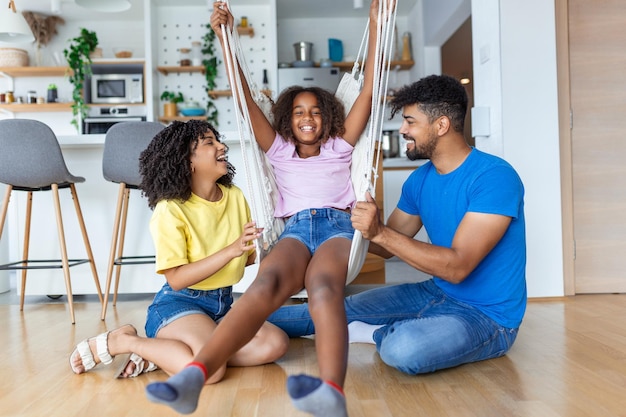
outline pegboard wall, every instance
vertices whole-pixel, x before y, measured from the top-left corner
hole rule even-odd
[[[210,20],[210,11],[207,6],[159,6],[157,12],[156,39],[154,39],[158,49],[156,66],[178,66],[180,61],[180,48],[191,48],[193,41],[200,41],[210,29],[206,27]],[[240,39],[246,61],[251,73],[252,80],[260,88],[262,84],[263,70],[267,69],[270,86],[275,85],[276,63],[275,50],[269,46],[275,43],[275,33],[270,26],[272,9],[268,6],[232,6],[236,24],[239,24],[240,16],[247,16],[248,25],[254,29],[254,36],[241,35]],[[163,91],[181,92],[186,100],[195,101],[205,108],[209,99],[206,93],[206,79],[202,73],[170,73],[166,75],[158,73],[157,89],[159,98]],[[213,100],[218,110],[218,131],[236,130],[232,97],[220,97]],[[228,79],[222,57],[222,51],[218,40],[215,40],[216,52],[219,62],[216,90],[230,90]],[[162,104],[159,108],[159,115],[163,114]]]

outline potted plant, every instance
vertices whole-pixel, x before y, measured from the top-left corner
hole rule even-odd
[[[58,92],[56,84],[52,83],[48,85],[47,92],[47,102],[49,103],[53,103],[57,101],[58,97]]]
[[[168,102],[164,104],[164,117],[176,117],[178,113],[177,104],[183,102],[184,100],[183,94],[180,92],[176,93],[168,91],[164,91],[161,96],[160,99]]]
[[[71,70],[68,76],[70,82],[73,86],[72,98],[73,100],[72,109],[73,119],[71,123],[80,131],[80,126],[79,122],[87,115],[88,106],[84,103],[83,88],[85,77],[91,74],[91,65],[92,61],[90,55],[96,48],[98,44],[98,39],[96,33],[81,27],[80,35],[70,40],[70,46],[62,52],[65,57]]]

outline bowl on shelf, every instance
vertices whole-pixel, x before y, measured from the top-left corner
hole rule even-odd
[[[201,116],[205,115],[206,111],[204,108],[198,107],[189,107],[185,108],[180,108],[180,113],[184,116],[188,117],[197,116]]]
[[[129,48],[125,48],[119,47],[117,48],[113,48],[114,56],[117,58],[131,58],[133,54],[133,50]]]

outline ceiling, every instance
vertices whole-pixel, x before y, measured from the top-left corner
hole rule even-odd
[[[363,7],[359,9],[354,9],[352,0],[275,0],[277,7],[277,19],[288,19],[302,17],[310,18],[327,17],[332,13],[332,17],[368,17],[369,0],[362,0]],[[106,13],[88,12],[89,19],[109,18],[114,15],[117,20],[138,20],[143,18],[143,0],[130,0],[132,5],[129,11],[114,14]],[[32,11],[48,15],[52,14],[51,5],[53,0],[14,0],[18,11]],[[73,0],[60,0],[61,6],[61,12],[60,16],[67,20],[80,20],[85,18],[86,10],[75,4]],[[152,0],[156,5],[205,5],[211,0]],[[407,15],[418,0],[406,0],[399,2],[398,11],[399,15]],[[231,0],[230,4],[234,6],[238,3],[253,4],[267,4],[267,0]]]

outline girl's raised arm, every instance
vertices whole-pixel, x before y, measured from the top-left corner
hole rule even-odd
[[[345,125],[345,133],[343,137],[346,141],[354,146],[361,136],[369,120],[372,108],[371,103],[373,93],[374,71],[377,32],[379,0],[372,0],[370,8],[370,16],[368,46],[365,68],[364,69],[364,80],[362,89],[350,110],[346,118]],[[382,0],[386,2],[391,0]]]
[[[264,152],[267,152],[275,139],[276,133],[265,115],[253,100],[249,86],[239,65],[238,69],[242,83],[245,102],[249,112],[253,131],[256,141]],[[210,20],[211,26],[218,38],[224,55],[224,62],[226,62],[226,54],[228,53],[224,48],[224,35],[221,29],[222,25],[232,30],[234,19],[226,4],[222,2],[215,2]],[[231,85],[235,80],[229,79]]]

